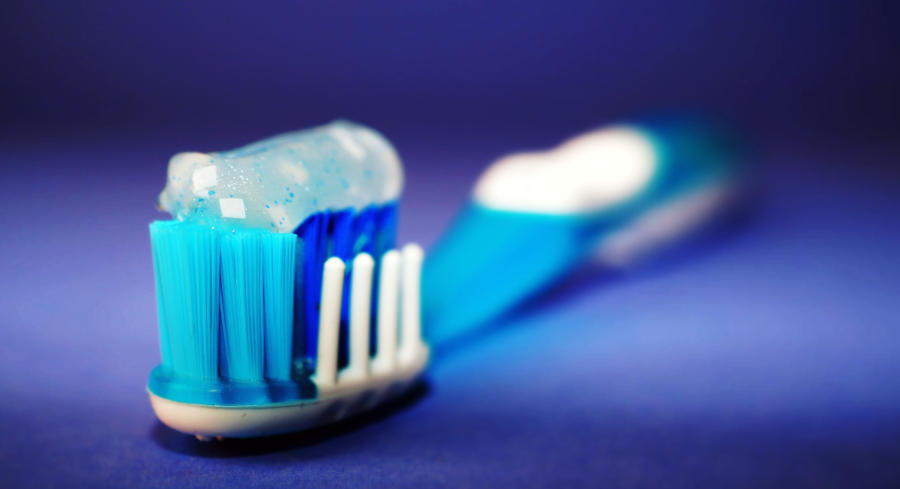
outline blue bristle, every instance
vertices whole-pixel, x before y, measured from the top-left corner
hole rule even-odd
[[[354,233],[353,256],[363,252],[368,253],[373,256],[376,256],[374,252],[376,225],[376,218],[379,207],[375,206],[368,206],[361,211],[356,217],[354,224]]]
[[[345,274],[345,280],[349,280],[352,272],[352,263],[355,239],[354,232],[354,225],[356,214],[351,208],[341,211],[332,213],[329,227],[330,249],[330,256],[336,256],[342,259],[346,265]],[[349,319],[350,287],[342,287],[341,318],[339,328],[338,359],[338,368],[343,367],[348,363],[349,341]]]
[[[386,205],[379,208],[376,220],[376,230],[374,249],[377,257],[379,257],[388,251],[396,247],[397,221],[398,209],[396,205]]]
[[[293,327],[295,256],[297,245],[296,235],[260,231],[222,232],[190,224],[167,221],[152,223],[151,232],[156,277],[162,363],[180,377],[207,380],[225,379],[238,381],[289,380],[291,376],[291,358]]]
[[[170,265],[164,262],[169,253],[167,245],[160,242],[159,233],[159,227],[163,225],[155,222],[150,228],[153,259],[159,330],[159,341],[160,347],[161,365],[170,371],[172,368],[172,356],[170,344],[171,344],[166,306],[166,300],[164,296],[163,273],[169,273],[164,270],[171,269]]]
[[[265,322],[265,375],[267,379],[288,381],[291,375],[295,265],[297,238],[292,234],[273,234],[262,241],[264,264]]]
[[[154,260],[161,332],[160,337],[164,366],[168,360],[174,375],[205,381],[216,380],[218,369],[219,287],[219,251],[217,234],[211,230],[172,221],[151,223],[150,229]]]
[[[298,237],[296,241],[295,264],[296,271],[294,275],[294,298],[292,362],[295,368],[302,369],[303,364],[307,357],[305,346],[307,342],[305,325],[306,323],[306,304],[304,295],[308,262],[306,262],[306,246],[305,241],[302,237]]]
[[[344,262],[348,262],[353,259],[354,235],[354,220],[355,214],[353,210],[349,209],[342,211],[332,213],[330,225],[331,249],[330,255],[340,257]]]
[[[366,251],[377,259],[394,246],[396,227],[396,204],[371,206],[361,210],[324,211],[310,216],[291,235],[259,230],[223,231],[184,222],[169,221],[152,223],[150,228],[156,278],[162,364],[151,376],[151,389],[170,398],[206,404],[256,404],[315,396],[314,386],[298,372],[309,373],[316,356],[319,308],[323,264],[330,256],[339,256],[347,263],[349,276],[353,256]],[[345,365],[348,346],[349,287],[344,287],[339,365]],[[373,329],[377,295],[373,299]]]
[[[397,208],[395,202],[380,206],[373,205],[358,211],[347,209],[340,211],[325,211],[310,216],[294,231],[300,238],[302,253],[298,253],[299,268],[303,269],[302,278],[298,276],[295,291],[298,309],[302,309],[302,320],[295,319],[295,353],[302,350],[308,363],[315,359],[317,340],[318,310],[321,292],[322,266],[328,257],[337,256],[343,259],[347,265],[348,277],[351,272],[352,257],[364,250],[376,258],[395,247]],[[345,286],[342,304],[341,338],[339,342],[339,366],[345,365],[349,334],[346,327],[349,316],[349,288]],[[373,300],[372,326],[374,330],[374,308],[378,302]],[[373,330],[371,336],[373,353],[375,347]],[[303,342],[296,337],[303,330]]]
[[[302,287],[296,291],[297,297],[303,304],[305,339],[305,353],[308,358],[314,358],[317,341],[317,327],[306,327],[306,325],[318,325],[318,306],[321,292],[322,268],[326,256],[327,230],[328,212],[322,212],[308,217],[301,225],[296,232],[303,241],[303,279]]]
[[[221,288],[222,306],[222,334],[220,372],[224,378],[242,381],[262,381],[264,374],[264,322],[265,318],[263,284],[264,282],[262,232],[239,232],[223,235],[221,241],[222,284]]]

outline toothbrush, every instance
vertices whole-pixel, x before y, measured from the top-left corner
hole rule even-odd
[[[421,337],[420,280],[423,250],[414,243],[394,250],[397,202],[402,184],[402,172],[396,152],[382,136],[368,128],[345,122],[282,135],[225,153],[179,153],[170,162],[167,183],[158,204],[175,218],[150,224],[157,293],[161,362],[151,373],[147,388],[156,417],[170,427],[201,439],[262,436],[295,431],[333,422],[400,395],[418,379],[428,362],[429,348]]]
[[[372,407],[407,390],[425,370],[431,349],[422,338],[423,314],[431,342],[457,338],[529,298],[587,258],[608,266],[623,267],[697,229],[738,198],[743,174],[728,143],[706,127],[692,123],[659,121],[609,127],[579,136],[550,151],[510,155],[491,166],[477,183],[470,203],[421,268],[424,254],[417,244],[394,250],[398,199],[403,175],[396,152],[383,137],[366,127],[344,122],[279,136],[225,153],[182,153],[173,157],[159,205],[176,219],[151,224],[160,327],[161,364],[152,371],[147,388],[157,417],[168,426],[201,439],[279,434],[329,423]]]
[[[462,337],[537,294],[581,263],[589,259],[604,267],[623,268],[693,233],[739,200],[744,184],[744,172],[736,156],[735,145],[715,127],[692,120],[668,118],[605,127],[573,138],[550,150],[515,154],[500,159],[486,170],[475,185],[471,200],[430,253],[423,270],[423,306],[427,337],[434,345]]]

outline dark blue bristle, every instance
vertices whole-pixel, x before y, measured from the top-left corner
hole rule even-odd
[[[354,253],[354,224],[357,214],[352,210],[347,210],[332,213],[330,221],[329,234],[331,241],[331,249],[330,256],[336,256],[340,258],[346,263],[353,259]]]
[[[354,256],[363,252],[368,253],[373,257],[377,256],[374,250],[374,246],[375,242],[374,238],[377,227],[376,218],[379,207],[375,206],[368,206],[361,211],[357,216],[354,223]]]
[[[378,257],[396,247],[397,224],[398,210],[396,205],[386,205],[379,208],[376,217],[376,227],[377,231],[375,237],[374,251]]]
[[[302,265],[298,264],[298,268],[303,268],[302,276],[295,291],[299,306],[303,309],[303,322],[295,320],[295,336],[302,331],[304,338],[302,346],[295,338],[295,352],[303,351],[306,358],[295,358],[295,362],[305,360],[309,363],[315,359],[317,340],[318,310],[321,293],[322,266],[330,256],[339,256],[347,265],[348,278],[352,270],[352,259],[357,253],[368,252],[378,261],[381,255],[394,247],[396,231],[396,203],[380,206],[372,205],[361,210],[325,211],[310,216],[294,231],[300,238],[302,249]],[[345,287],[342,303],[341,330],[339,345],[339,366],[346,365],[349,332],[347,328],[349,317],[349,287]],[[375,318],[374,309],[377,302],[373,300],[373,313],[371,317]],[[375,346],[373,339],[372,352]]]
[[[355,228],[354,223],[357,216],[354,210],[349,209],[332,213],[329,225],[330,249],[329,255],[339,257],[346,265],[345,273],[348,278],[352,271],[352,260],[354,256]],[[341,317],[339,328],[338,359],[338,368],[346,365],[348,361],[349,329],[349,307],[350,287],[346,286],[342,288]]]
[[[322,275],[322,267],[326,257],[327,231],[328,212],[322,212],[308,217],[298,228],[295,232],[303,242],[303,251],[302,270],[303,276],[302,287],[298,287],[295,292],[298,302],[303,304],[303,322],[300,326],[305,338],[304,347],[304,352],[307,358],[314,358],[317,341],[317,332],[314,326],[318,324],[318,306],[320,299],[320,294]]]
[[[305,325],[307,320],[305,295],[308,264],[306,258],[306,240],[299,236],[296,240],[294,286],[293,292],[294,312],[292,321],[293,327],[292,364],[294,368],[299,370],[304,368],[303,364],[307,357],[306,352],[306,346],[307,342]]]

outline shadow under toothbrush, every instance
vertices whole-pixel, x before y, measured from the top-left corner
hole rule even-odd
[[[595,263],[587,263],[578,267],[561,280],[502,315],[457,337],[432,345],[432,365],[457,352],[465,350],[469,346],[491,336],[500,334],[512,325],[521,324],[521,319],[540,312],[571,298],[623,280],[639,280],[643,277],[670,273],[690,263],[723,251],[729,245],[751,230],[760,217],[759,195],[755,193],[746,197],[743,204],[725,212],[712,223],[688,238],[626,269],[615,269]]]
[[[417,403],[431,393],[431,386],[426,378],[421,378],[405,394],[365,412],[350,417],[334,423],[299,432],[272,436],[241,439],[237,438],[229,438],[219,441],[199,441],[194,436],[175,431],[157,420],[150,430],[149,436],[162,448],[176,453],[207,458],[234,458],[258,456],[288,451],[318,444],[355,432],[367,426],[380,422]]]

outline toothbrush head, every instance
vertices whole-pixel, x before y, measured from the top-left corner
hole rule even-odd
[[[311,369],[303,362],[293,362],[291,305],[293,301],[292,235],[265,232],[229,233],[169,221],[152,223],[151,232],[159,294],[160,328],[163,362],[152,371],[147,389],[157,418],[173,429],[202,437],[253,437],[297,431],[343,419],[405,392],[423,374],[430,352],[421,334],[419,286],[423,252],[417,244],[384,253],[378,263],[367,253],[359,253],[349,264],[336,256],[328,259],[323,267],[314,364]],[[349,359],[343,367],[339,363],[343,299],[349,296]],[[370,356],[370,333],[374,324],[376,353]],[[214,266],[217,256],[223,266]]]
[[[201,437],[248,437],[284,433],[329,423],[374,406],[405,391],[423,372],[430,353],[421,333],[419,286],[423,252],[416,244],[395,250],[397,203],[402,177],[399,160],[389,143],[371,129],[342,122],[276,137],[235,150],[217,153],[183,153],[170,162],[168,182],[160,197],[160,203],[176,220],[151,223],[162,363],[152,371],[147,387],[158,419],[172,428]]]

